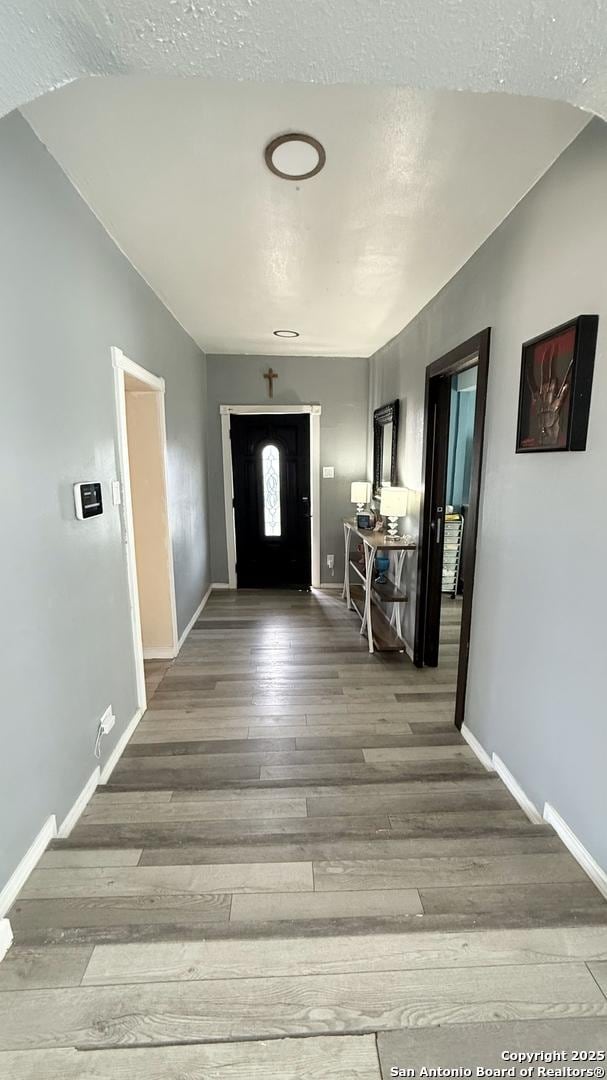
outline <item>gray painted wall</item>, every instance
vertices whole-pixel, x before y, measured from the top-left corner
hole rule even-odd
[[[224,510],[221,435],[219,408],[220,404],[258,404],[267,401],[267,384],[262,374],[270,364],[279,376],[274,385],[274,404],[321,404],[321,465],[335,466],[335,479],[321,479],[321,582],[343,581],[343,531],[341,519],[355,510],[350,501],[350,482],[366,478],[366,471],[369,361],[359,358],[280,357],[208,355],[209,496],[211,509],[211,539],[212,581],[227,582],[227,564]],[[326,556],[329,552],[335,554],[335,577],[327,570]]]
[[[173,541],[179,628],[186,626],[209,582],[209,557],[206,525],[205,362],[202,354],[116,247],[18,113],[0,121],[0,355],[2,359],[0,438],[2,444],[0,559],[2,570],[2,708],[0,720],[0,889],[49,815],[55,813],[60,823],[94,769],[93,747],[98,719],[111,702],[117,716],[117,726],[104,741],[102,765],[137,709],[125,561],[118,510],[110,505],[110,482],[117,477],[111,344],[166,380],[170,516]],[[102,480],[106,512],[99,518],[79,523],[73,514],[72,482],[80,480]]]
[[[373,405],[398,397],[405,403],[398,481],[420,489],[425,366],[489,324],[492,333],[482,506],[474,603],[466,723],[489,752],[496,751],[539,808],[550,801],[603,867],[607,867],[607,734],[605,698],[605,613],[607,609],[607,578],[604,572],[607,513],[605,466],[607,459],[607,296],[605,265],[607,246],[607,126],[595,119],[469,262],[402,333],[376,354],[372,362]],[[585,453],[520,455],[514,453],[522,342],[580,313],[599,313],[600,323],[588,443]],[[415,500],[409,526],[418,531],[418,504]],[[412,637],[413,601],[409,613],[409,641]]]

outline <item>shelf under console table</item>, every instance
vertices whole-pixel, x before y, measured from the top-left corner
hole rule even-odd
[[[400,622],[397,605],[408,602],[408,595],[400,585],[407,553],[416,549],[416,544],[407,539],[390,540],[382,533],[358,528],[354,520],[344,519],[345,564],[344,583],[342,594],[349,610],[354,609],[361,620],[361,634],[366,634],[370,653],[376,651],[405,651],[405,645],[400,633]],[[378,553],[397,552],[395,580],[380,583],[376,581],[375,557]],[[389,619],[381,608],[379,604],[393,604],[396,617]],[[353,552],[353,537],[362,543],[362,553]],[[359,580],[350,580],[353,571]]]

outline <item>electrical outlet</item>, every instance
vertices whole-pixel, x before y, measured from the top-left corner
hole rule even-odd
[[[98,725],[94,750],[95,757],[99,758],[101,754],[101,741],[104,735],[107,735],[115,725],[116,720],[111,704],[103,714]]]
[[[323,466],[322,472],[323,478],[328,479],[333,479],[335,474],[335,470],[333,466]]]
[[[335,558],[334,554],[327,554],[326,560],[327,566],[330,570],[334,569],[334,566]]]
[[[115,724],[116,720],[115,716],[110,705],[102,717],[99,723],[99,728],[103,734],[108,734],[112,729]]]

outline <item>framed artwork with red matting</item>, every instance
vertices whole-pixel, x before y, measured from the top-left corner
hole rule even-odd
[[[580,315],[576,319],[555,328],[523,344],[520,380],[516,452],[580,451],[586,448],[592,382],[598,323],[598,315]]]

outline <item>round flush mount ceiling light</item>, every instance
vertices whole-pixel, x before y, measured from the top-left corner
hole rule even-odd
[[[297,338],[300,336],[299,332],[293,330],[283,329],[279,329],[274,331],[273,330],[273,335],[282,338]]]
[[[311,178],[320,172],[326,163],[326,153],[321,143],[313,137],[302,133],[288,133],[277,137],[268,144],[265,150],[265,162],[270,171],[281,178],[293,181],[299,181]]]

